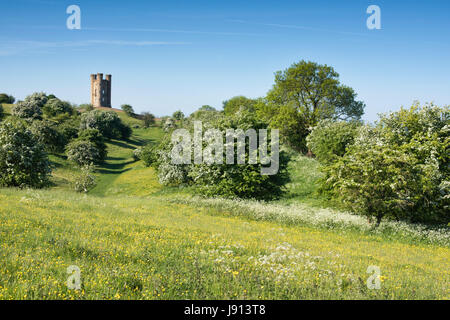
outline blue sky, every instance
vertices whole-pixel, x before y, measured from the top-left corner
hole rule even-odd
[[[333,66],[340,75],[341,82],[353,87],[367,106],[364,118],[372,122],[378,113],[409,106],[415,100],[443,105],[450,104],[450,1],[378,1],[349,0],[345,1],[263,1],[225,1],[179,1],[51,0],[0,0],[0,92],[6,92],[20,99],[35,91],[52,93],[63,99],[79,104],[90,101],[90,73],[113,74],[112,101],[114,108],[129,102],[138,112],[149,111],[157,115],[167,115],[179,109],[188,114],[206,103],[220,109],[223,101],[238,94],[253,97],[264,96],[273,84],[274,72],[303,59]],[[368,30],[366,26],[367,8],[371,3],[381,7],[381,30]],[[66,8],[73,3],[81,7],[81,30],[68,30]]]

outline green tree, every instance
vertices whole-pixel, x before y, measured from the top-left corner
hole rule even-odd
[[[5,104],[13,104],[15,102],[15,98],[13,96],[3,93],[1,93],[0,96],[0,105],[4,103]]]
[[[134,115],[134,110],[132,106],[128,104],[123,104],[121,107],[121,108],[127,115],[131,117],[132,116]]]
[[[257,100],[248,98],[244,96],[237,96],[223,102],[223,108],[224,112],[227,116],[231,116],[232,115],[239,111],[240,109],[244,109],[250,112],[254,112],[255,110],[255,106],[257,102]]]
[[[172,118],[178,121],[180,121],[184,119],[185,117],[184,113],[180,110],[173,112]]]
[[[142,115],[143,123],[144,121],[144,126],[145,128],[149,128],[151,126],[155,124],[155,116],[152,114],[148,112],[144,112]]]
[[[298,126],[304,126],[306,130],[314,127],[320,120],[324,119],[357,120],[362,116],[364,109],[364,103],[356,100],[356,94],[353,89],[340,83],[339,79],[339,75],[332,67],[302,60],[283,71],[278,71],[275,76],[275,84],[266,97],[268,103],[276,107],[284,106],[288,105],[293,107],[300,115],[302,119]],[[293,145],[296,143],[296,139],[290,143]]]

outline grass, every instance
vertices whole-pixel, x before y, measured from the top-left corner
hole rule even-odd
[[[237,203],[229,200],[192,198],[189,188],[170,188],[159,185],[155,171],[132,159],[133,148],[159,141],[164,133],[159,128],[135,129],[129,141],[108,141],[108,160],[98,168],[98,184],[88,195],[74,193],[70,184],[78,170],[62,156],[51,155],[54,168],[51,188],[47,190],[0,189],[0,299],[450,299],[449,245],[445,241],[426,241],[429,234],[404,236],[404,226],[395,226],[382,232],[368,231],[360,221],[337,211],[321,209],[327,203],[315,193],[318,163],[311,159],[297,157],[289,166],[294,180],[287,186],[287,195],[277,203],[267,204],[249,201]],[[82,290],[67,289],[67,267],[77,265],[81,269]],[[381,268],[381,290],[367,289],[368,269],[372,264]]]
[[[197,208],[189,205],[168,203],[157,197],[94,197],[53,190],[37,191],[2,189],[0,193],[1,209],[0,235],[2,239],[0,254],[0,298],[33,299],[257,299],[449,299],[449,251],[447,247],[423,244],[410,244],[384,240],[380,235],[362,235],[357,232],[338,233],[332,230],[318,230],[312,227],[283,225],[270,221],[256,221],[242,217],[226,215],[212,208]],[[82,290],[74,291],[66,288],[66,270],[71,264],[81,268]],[[367,268],[371,265],[380,266],[382,283],[380,290],[370,290],[366,288]]]

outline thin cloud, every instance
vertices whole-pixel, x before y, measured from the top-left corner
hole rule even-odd
[[[75,48],[95,46],[99,45],[122,46],[135,46],[139,47],[152,46],[177,45],[186,45],[191,44],[186,42],[175,42],[153,41],[135,41],[113,40],[86,40],[84,41],[70,41],[56,42],[34,41],[16,41],[4,44],[0,49],[0,56],[7,56],[14,55],[26,52],[35,52],[44,49],[67,48]]]
[[[88,28],[83,28],[84,30],[97,31],[120,32],[146,32],[169,33],[177,33],[188,34],[213,35],[236,36],[263,36],[263,34],[248,33],[236,32],[231,32],[209,31],[185,30],[175,29],[169,29],[147,28],[112,28],[86,27]]]
[[[279,28],[296,29],[313,31],[324,32],[340,34],[348,35],[367,36],[367,34],[361,33],[351,32],[336,30],[324,29],[311,27],[307,26],[297,25],[290,25],[271,23],[259,23],[241,20],[230,20],[229,18],[228,22],[233,22],[235,23],[246,24],[264,26]]]

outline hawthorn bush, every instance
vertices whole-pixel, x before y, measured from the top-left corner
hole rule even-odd
[[[317,158],[320,162],[331,162],[344,155],[347,147],[353,143],[355,135],[360,124],[359,122],[349,122],[341,121],[323,120],[315,127],[313,129],[306,139],[308,148]]]
[[[112,139],[128,139],[131,135],[132,131],[130,127],[123,123],[119,117],[116,112],[110,111],[94,110],[92,111],[86,112],[81,115],[80,126],[80,130],[89,129],[97,129],[104,137]]]
[[[449,152],[450,141],[449,134],[449,107],[440,108],[433,105],[422,107],[416,106],[381,116],[376,126],[363,126],[359,128],[352,145],[348,146],[346,153],[341,157],[336,157],[334,162],[327,163],[323,167],[325,174],[322,184],[322,190],[339,199],[354,212],[376,218],[378,223],[385,217],[413,222],[434,223],[450,223],[450,217],[448,213],[450,196]]]
[[[278,198],[282,193],[285,185],[289,180],[287,169],[288,158],[285,152],[280,152],[278,173],[274,175],[262,175],[260,170],[263,166],[258,160],[256,164],[249,164],[247,160],[244,164],[237,164],[235,158],[235,164],[226,164],[225,159],[223,164],[193,164],[172,164],[171,152],[174,143],[167,136],[157,149],[149,150],[148,154],[151,164],[157,168],[160,183],[167,185],[175,185],[186,184],[195,186],[195,190],[201,194],[208,196],[220,196],[230,198],[240,198],[268,200]],[[220,116],[209,122],[203,122],[203,129],[214,128],[224,133],[226,129],[241,129],[245,131],[249,129],[265,129],[268,125],[255,118],[254,113],[243,110],[230,117]],[[249,159],[249,142],[246,138],[245,158]],[[222,155],[225,158],[225,147]],[[203,149],[207,146],[204,141]],[[191,131],[193,127],[188,127]],[[268,142],[270,147],[270,138]]]
[[[87,166],[93,164],[97,164],[101,162],[101,158],[100,153],[97,147],[91,142],[83,140],[75,140],[68,144],[67,149],[67,155],[68,159],[76,163],[79,167]]]
[[[80,131],[77,140],[82,141],[87,141],[91,143],[97,148],[99,155],[98,162],[96,163],[102,162],[104,161],[107,155],[107,146],[105,143],[105,139],[97,129],[86,129]]]
[[[53,118],[64,119],[69,118],[76,112],[75,110],[69,102],[59,100],[58,98],[53,98],[49,100],[48,100],[44,106],[42,108],[43,114],[48,118]]]
[[[48,99],[45,93],[34,93],[26,97],[24,101],[19,101],[12,109],[12,115],[20,118],[30,120],[41,119],[43,114],[42,107],[47,103]]]
[[[30,129],[37,139],[39,143],[41,143],[45,148],[47,152],[54,153],[61,153],[64,151],[67,141],[63,134],[60,133],[52,122],[44,120],[36,120],[31,123]]]
[[[10,119],[0,124],[0,186],[17,187],[23,188],[26,187],[40,188],[48,185],[51,169],[49,159],[44,147],[38,140],[24,122],[19,120],[10,120]]]

